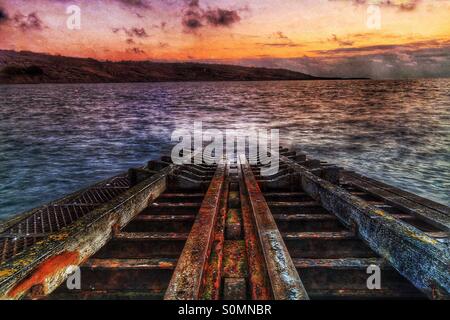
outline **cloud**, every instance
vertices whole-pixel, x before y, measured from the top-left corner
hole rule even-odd
[[[8,23],[8,25],[11,25],[19,29],[23,32],[32,31],[37,31],[41,30],[45,28],[45,26],[42,20],[39,16],[37,12],[33,12],[28,14],[23,14],[20,12],[18,12],[11,17],[6,11],[5,9],[0,7],[0,25]]]
[[[202,21],[204,12],[203,11],[200,7],[199,4],[199,0],[191,0],[187,5],[187,6],[184,10],[182,21],[183,26],[188,30],[193,31],[198,29],[202,27],[203,25]]]
[[[149,36],[144,28],[130,28],[132,29],[126,30],[126,32],[127,34],[133,36],[139,37],[140,38],[144,38]]]
[[[145,38],[149,37],[148,33],[146,32],[145,28],[141,27],[142,28],[137,27],[127,28],[123,27],[121,28],[114,28],[112,29],[113,33],[118,33],[121,31],[122,31],[130,38],[136,37],[139,38]]]
[[[211,9],[206,11],[204,16],[209,24],[215,26],[229,26],[239,21],[240,21],[240,17],[236,11],[232,10],[227,10],[218,8],[216,9]]]
[[[0,7],[0,24],[2,24],[9,20],[8,14],[7,14],[6,10]]]
[[[240,21],[241,18],[236,10],[230,10],[219,8],[211,8],[205,9],[201,8],[199,0],[189,0],[186,6],[183,10],[182,17],[182,24],[187,32],[195,32],[201,28],[206,26],[219,27],[229,27],[234,24]]]
[[[344,40],[340,39],[334,34],[332,34],[332,36],[328,41],[336,43],[340,46],[350,46],[354,44],[354,42],[349,40]]]
[[[304,45],[300,44],[294,42],[287,36],[282,32],[281,31],[277,31],[268,37],[271,42],[260,42],[256,44],[260,46],[273,47],[300,47]]]
[[[421,41],[413,42],[406,44],[389,44],[377,45],[358,47],[346,47],[329,50],[315,50],[310,52],[323,55],[337,55],[341,54],[346,55],[351,53],[354,54],[370,54],[382,51],[409,50],[413,50],[422,48],[437,47],[450,44],[449,41],[429,40]]]
[[[19,28],[24,32],[34,30],[41,30],[45,27],[44,26],[43,22],[36,12],[33,12],[27,15],[24,15],[20,13],[16,13],[13,17],[12,20],[14,24],[17,28]]]
[[[291,43],[256,43],[261,46],[274,47],[299,47],[303,46],[301,44]]]
[[[118,4],[124,7],[134,8],[143,9],[151,9],[151,1],[149,0],[101,0],[101,2],[114,3]],[[54,2],[66,3],[70,4],[74,2],[74,0],[49,0],[47,1]]]
[[[370,4],[378,5],[384,7],[390,7],[399,9],[399,11],[411,11],[415,10],[421,1],[422,0],[353,0],[354,5],[372,5]],[[332,1],[341,1],[339,0],[329,0]]]
[[[134,54],[138,55],[142,55],[145,54],[145,51],[137,47],[132,47],[134,48],[130,48],[125,51],[128,53]]]
[[[151,7],[150,2],[145,0],[115,0],[122,4],[131,7],[133,7],[145,9],[150,9]]]
[[[345,77],[383,79],[433,77],[450,77],[450,41],[431,41],[416,42],[404,45],[393,45],[373,46],[351,49],[338,48],[334,50],[324,51],[319,55],[290,58],[284,58],[262,57],[258,59],[243,59],[232,62],[250,66],[276,68],[283,68],[323,77]],[[345,55],[335,54],[345,52]]]
[[[289,39],[283,32],[279,31],[278,31],[273,34],[279,39],[289,40]]]

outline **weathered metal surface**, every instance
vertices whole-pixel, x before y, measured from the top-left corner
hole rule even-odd
[[[226,300],[244,300],[247,298],[246,293],[246,279],[244,278],[225,278],[224,281],[224,288],[223,299]]]
[[[195,219],[195,215],[140,215],[135,218],[134,221],[145,222],[174,222],[181,221],[179,222],[194,221]]]
[[[243,176],[248,194],[250,204],[253,210],[254,217],[256,228],[258,233],[265,259],[273,293],[273,297],[278,300],[284,300],[288,299],[293,300],[308,299],[308,296],[304,288],[274,220],[266,202],[259,188],[258,184],[244,155],[240,155],[240,160]]]
[[[202,282],[206,265],[211,249],[215,224],[219,210],[219,206],[226,172],[224,163],[218,165],[216,172],[211,182],[190,234],[176,268],[165,295],[166,300],[174,300],[199,299]]]
[[[396,269],[412,283],[431,298],[441,298],[450,296],[450,275],[449,271],[450,261],[450,254],[448,245],[440,242],[417,229],[405,223],[394,218],[388,213],[373,206],[337,186],[314,175],[306,168],[280,155],[281,161],[288,164],[301,175],[301,186],[310,196],[320,202],[322,206],[334,214],[346,225],[354,229],[361,238],[376,252],[386,259]]]
[[[275,220],[280,221],[288,221],[286,222],[293,221],[321,221],[334,220],[338,219],[334,216],[327,214],[274,214],[273,216]]]
[[[359,174],[355,172],[349,171],[344,171],[342,174],[344,180],[349,176],[353,178],[361,179],[375,186],[383,189],[417,203],[437,211],[442,213],[450,217],[450,207],[430,200],[419,196],[415,194],[406,191],[384,183]]]
[[[147,259],[90,259],[85,262],[82,266],[84,268],[104,270],[107,269],[122,269],[126,270],[137,269],[142,270],[163,269],[167,269],[171,270],[175,269],[177,259],[169,258],[149,258]]]
[[[122,240],[134,241],[157,240],[168,241],[177,240],[186,240],[188,237],[188,233],[179,233],[171,232],[173,233],[161,232],[121,232],[113,236],[115,239]]]
[[[265,262],[257,232],[255,228],[247,193],[243,190],[246,190],[244,181],[241,178],[239,182],[240,188],[240,195],[242,215],[244,235],[246,244],[249,279],[249,286],[250,292],[249,296],[254,300],[268,300],[273,299],[267,267]],[[242,176],[241,170],[238,175]]]
[[[273,208],[281,207],[282,208],[287,208],[292,207],[295,209],[301,209],[311,207],[316,207],[320,204],[316,201],[310,201],[306,202],[268,202],[268,205]]]
[[[223,278],[243,278],[247,277],[247,261],[245,244],[245,240],[228,240],[224,242],[223,257]]]
[[[41,238],[58,231],[72,224],[77,220],[101,205],[113,199],[124,192],[129,188],[129,183],[125,173],[106,180],[40,207],[21,214],[7,221],[0,224],[0,263],[12,258],[19,253],[31,247]]]
[[[287,240],[295,240],[310,239],[333,240],[339,240],[354,239],[356,235],[352,232],[346,231],[341,231],[339,232],[287,232],[283,234],[283,238]]]
[[[226,220],[226,228],[225,230],[226,234],[226,238],[230,240],[236,240],[241,239],[242,235],[242,227],[240,217],[240,209],[229,209],[227,213]]]
[[[450,214],[444,211],[447,210],[436,210],[425,205],[420,202],[416,202],[418,199],[403,196],[394,191],[396,189],[379,186],[370,182],[371,181],[351,174],[347,179],[352,185],[362,190],[380,198],[386,203],[393,206],[401,209],[409,213],[417,216],[423,219],[429,223],[444,230],[450,231]]]
[[[151,201],[159,196],[166,188],[167,177],[176,167],[170,166],[149,179],[125,192],[108,203],[95,209],[68,226],[42,239],[26,250],[16,254],[14,258],[0,263],[0,297],[4,299],[15,299],[30,295],[45,295],[51,292],[65,279],[67,268],[72,265],[78,265],[102,247],[112,237],[112,231],[115,226],[124,226]]]
[[[322,268],[338,270],[354,270],[354,269],[366,271],[369,266],[372,265],[378,266],[380,269],[384,269],[391,268],[389,264],[386,260],[379,258],[352,258],[330,259],[313,259],[297,258],[293,258],[294,264],[297,269],[308,268]]]
[[[208,300],[216,300],[220,299],[222,284],[222,276],[223,254],[225,238],[224,232],[226,225],[226,213],[228,209],[228,204],[229,186],[228,179],[225,178],[220,204],[219,211],[214,232],[214,238],[211,251],[205,271],[202,288],[201,289],[201,298]]]

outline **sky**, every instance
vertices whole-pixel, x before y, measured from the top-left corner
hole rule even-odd
[[[214,62],[289,69],[319,76],[390,78],[450,77],[450,0],[97,0],[0,0],[0,49],[21,50],[116,61],[123,60],[188,61]],[[67,20],[73,21],[73,11],[68,14],[66,9],[75,4],[80,10],[80,28],[67,28]]]

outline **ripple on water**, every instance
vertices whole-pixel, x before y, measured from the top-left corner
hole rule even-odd
[[[450,176],[450,79],[434,80],[372,81],[333,81],[161,83],[135,84],[94,84],[0,86],[0,217],[6,217],[13,213],[29,209],[159,156],[164,151],[169,150],[171,132],[178,126],[192,127],[194,120],[202,120],[205,128],[279,128],[283,142],[302,149],[315,156],[353,169],[445,204],[449,204]]]

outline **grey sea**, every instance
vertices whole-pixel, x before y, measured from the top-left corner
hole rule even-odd
[[[313,156],[357,171],[447,205],[450,201],[450,79],[383,81],[308,81],[168,83],[110,84],[20,85],[0,85],[0,220],[42,204],[157,157],[171,149],[171,133],[175,128],[184,127],[192,128],[194,121],[203,121],[203,128],[251,128],[280,129],[281,143],[304,151]]]

